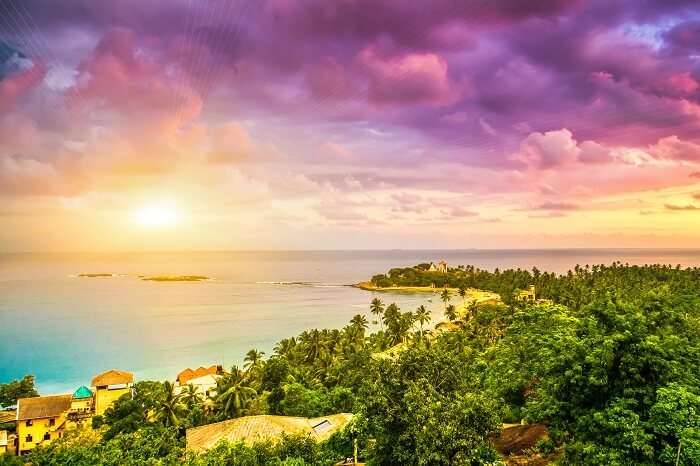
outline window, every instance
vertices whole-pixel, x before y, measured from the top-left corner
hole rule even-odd
[[[33,441],[33,438],[31,434],[28,434],[25,438],[25,442],[29,442],[28,443]]]
[[[55,426],[55,419],[53,418],[49,420],[49,426]]]
[[[50,440],[51,438],[50,433],[48,432],[46,432],[43,437],[44,440]]]
[[[317,433],[321,433],[326,431],[330,429],[332,425],[331,424],[327,419],[313,426],[313,430]]]
[[[26,426],[28,426],[28,427],[33,425],[33,420],[29,419],[31,420],[27,420],[26,422]]]

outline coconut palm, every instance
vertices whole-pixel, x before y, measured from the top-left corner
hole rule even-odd
[[[231,373],[222,377],[217,380],[217,394],[214,399],[222,413],[228,418],[242,416],[251,398],[257,395],[257,391],[247,385],[247,380],[244,373],[235,366],[232,366]]]
[[[463,300],[463,304],[466,308],[466,300],[465,298],[467,293],[466,289],[462,286],[460,286],[458,290],[459,297],[460,296]]]
[[[295,337],[292,337],[283,339],[275,346],[274,351],[277,355],[282,356],[288,356],[293,350],[296,346],[297,342]]]
[[[365,330],[368,328],[368,321],[366,317],[362,315],[358,314],[351,319],[350,324],[355,327],[356,327],[357,331],[358,339],[364,339]]]
[[[422,340],[423,334],[423,325],[431,320],[431,310],[426,309],[424,305],[420,305],[417,309],[415,313],[415,319],[419,322],[420,326],[420,335]]]
[[[408,311],[409,312],[402,313],[399,320],[399,334],[401,342],[405,342],[406,338],[413,326],[416,321],[416,317],[412,312]]]
[[[323,344],[321,332],[317,329],[314,329],[310,331],[305,331],[300,335],[300,339],[305,351],[305,357],[307,362],[312,362],[319,356],[323,349]]]
[[[174,387],[172,383],[166,380],[163,384],[164,395],[163,398],[158,401],[156,408],[156,418],[166,427],[178,426],[180,422],[179,417],[184,412],[185,406],[182,404],[180,396],[174,393]]]
[[[384,312],[383,319],[384,323],[389,327],[400,317],[400,313],[399,308],[395,303],[391,303]]]
[[[445,312],[445,316],[451,321],[452,321],[456,320],[457,316],[456,309],[454,305],[450,304],[446,306]]]
[[[445,287],[441,293],[440,296],[440,298],[443,302],[446,308],[451,298],[450,295],[449,290]]]
[[[325,344],[326,350],[330,355],[336,355],[340,351],[343,338],[343,334],[340,330],[336,329],[331,329],[326,336],[325,340]]]
[[[384,311],[384,303],[378,298],[374,298],[370,304],[370,312],[377,317],[378,322],[379,320],[381,330],[383,330],[383,323],[382,318]]]
[[[180,394],[183,402],[187,405],[190,409],[199,404],[204,400],[201,394],[195,386],[189,383],[184,391]]]
[[[247,353],[244,359],[244,368],[247,373],[255,372],[262,367],[263,361],[264,352],[254,349],[250,349]]]

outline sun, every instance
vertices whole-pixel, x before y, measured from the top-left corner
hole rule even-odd
[[[152,204],[141,207],[134,211],[134,221],[139,225],[146,228],[164,228],[176,225],[180,219],[180,215],[177,209],[174,205],[167,203],[160,203],[156,204]]]

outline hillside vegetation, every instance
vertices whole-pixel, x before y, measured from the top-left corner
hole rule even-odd
[[[432,340],[422,328],[431,320],[426,308],[403,310],[374,298],[365,315],[358,315],[343,329],[313,329],[280,341],[269,358],[254,349],[245,356],[246,365],[223,378],[211,409],[194,396],[174,397],[170,386],[157,382],[138,382],[136,399],[122,398],[104,417],[100,433],[78,443],[69,437],[22,458],[33,464],[149,464],[204,464],[330,464],[352,453],[352,439],[358,439],[361,456],[370,464],[471,465],[508,463],[509,458],[494,450],[494,440],[504,423],[536,423],[548,426],[549,438],[538,443],[531,455],[564,465],[700,465],[700,270],[666,266],[630,266],[617,263],[608,266],[578,267],[563,276],[534,270],[483,271],[467,265],[441,273],[428,271],[426,265],[399,269],[371,278],[376,286],[446,286],[460,290],[472,287],[501,293],[504,304],[464,305],[465,315],[451,315],[457,326]],[[354,412],[357,418],[349,430],[319,446],[301,437],[256,445],[224,444],[199,456],[183,452],[183,428],[238,416],[263,413],[314,417],[337,412]],[[552,302],[524,302],[514,298],[516,291],[535,284],[538,296]],[[406,348],[393,358],[371,357],[401,342]],[[460,293],[442,293],[445,309],[464,300]],[[377,320],[380,329],[370,334],[370,320]]]

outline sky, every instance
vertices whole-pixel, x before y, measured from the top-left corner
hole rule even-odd
[[[654,247],[696,247],[700,238],[700,4],[695,0],[433,0],[429,2],[378,0],[119,0],[1,0],[0,5],[0,251],[103,251],[288,249]]]

